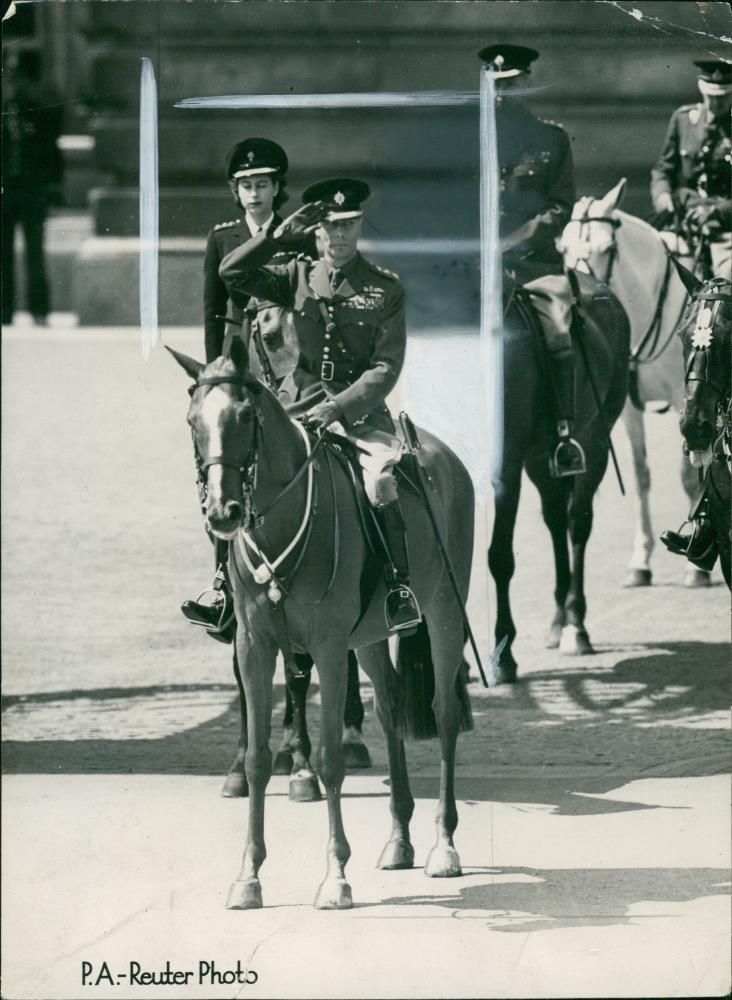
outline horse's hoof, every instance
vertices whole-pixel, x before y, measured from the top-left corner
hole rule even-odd
[[[595,653],[586,630],[573,625],[568,625],[563,628],[559,648],[560,653],[567,655],[589,655]]]
[[[229,772],[226,777],[221,793],[222,797],[248,797],[249,793],[249,788],[247,779],[245,775],[238,772]]]
[[[451,846],[439,844],[430,851],[424,869],[426,876],[433,878],[445,878],[458,877],[462,875],[462,871],[459,856],[456,850]]]
[[[314,904],[317,909],[328,910],[337,910],[350,909],[353,905],[351,887],[344,879],[326,879],[319,888]]]
[[[513,656],[509,654],[507,657],[505,653],[501,656],[496,672],[496,684],[515,684],[517,677],[517,672],[518,666]]]
[[[368,748],[363,742],[343,742],[342,747],[345,767],[348,769],[359,769],[370,768],[372,764]]]
[[[559,647],[563,626],[557,623],[553,623],[547,633],[545,641],[545,648],[550,649],[555,649]]]
[[[711,573],[695,567],[689,567],[686,572],[684,578],[684,586],[691,589],[706,588],[711,586]]]
[[[643,587],[652,585],[652,571],[648,569],[630,568],[627,573],[623,582],[623,587],[628,588]]]
[[[273,762],[272,773],[275,775],[290,775],[293,765],[293,756],[291,751],[283,749],[279,749],[276,754]]]
[[[311,772],[305,771],[301,771],[296,774],[291,776],[289,782],[289,801],[300,802],[320,801],[322,797],[317,777]]]
[[[385,846],[377,863],[377,868],[383,870],[394,870],[411,869],[414,865],[414,848],[410,843],[402,839],[390,840]]]
[[[244,881],[236,881],[232,883],[229,892],[226,905],[228,909],[237,910],[242,910],[262,908],[263,904],[262,899],[261,884],[257,878]]]

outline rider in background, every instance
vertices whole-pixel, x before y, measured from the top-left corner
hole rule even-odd
[[[661,154],[651,173],[651,195],[654,207],[661,217],[659,221],[676,219],[702,257],[701,275],[732,280],[732,146],[730,110],[732,106],[732,64],[718,60],[701,60],[694,63],[699,68],[698,87],[703,99],[701,103],[687,104],[673,111]],[[670,552],[684,556],[702,571],[710,572],[718,555],[713,527],[708,517],[706,499],[703,493],[695,504],[687,524],[678,531],[664,531],[659,537]]]
[[[422,618],[410,583],[406,532],[394,472],[403,448],[384,400],[397,384],[406,351],[404,290],[397,276],[365,259],[358,251],[364,203],[371,191],[366,183],[348,177],[320,181],[303,192],[304,206],[269,234],[258,235],[231,252],[221,265],[221,276],[233,292],[263,297],[291,310],[299,347],[297,367],[281,386],[280,396],[292,417],[302,418],[318,429],[340,429],[357,447],[367,494],[375,512],[387,552],[385,617],[390,632],[403,632],[417,626]],[[310,231],[316,231],[321,257],[317,262],[303,255],[285,264],[277,263],[276,253],[298,242]]]
[[[698,69],[698,86],[703,102],[684,105],[673,112],[659,159],[651,172],[651,197],[660,222],[677,220],[693,245],[709,254],[701,272],[703,277],[732,278],[732,147],[730,110],[732,106],[732,63],[719,60],[702,60],[694,62]]]
[[[506,289],[521,285],[531,297],[531,304],[538,314],[545,339],[555,399],[558,443],[551,466],[555,476],[575,475],[586,471],[582,447],[572,437],[575,411],[574,360],[571,335],[572,308],[569,284],[563,270],[563,260],[554,242],[570,219],[575,199],[574,169],[569,139],[561,125],[532,116],[519,97],[519,91],[527,86],[532,64],[540,54],[533,49],[520,45],[496,44],[484,48],[477,54],[496,83],[496,107],[497,151],[500,174],[500,234]]]
[[[227,254],[259,233],[270,233],[283,221],[276,211],[286,200],[287,155],[280,145],[266,138],[252,137],[238,143],[227,153],[226,176],[240,217],[215,225],[208,234],[204,263],[204,314],[206,363],[210,362],[221,355],[227,330],[243,339],[249,348],[254,374],[272,384],[286,373],[287,350],[268,350],[268,344],[281,345],[290,320],[289,315],[278,305],[229,290],[219,274],[220,263]],[[212,585],[195,601],[185,601],[180,609],[188,620],[207,629],[214,638],[229,642],[233,633],[233,608],[225,577],[228,543],[214,539],[216,569]],[[277,259],[285,261],[300,251],[317,257],[315,238],[308,236]]]

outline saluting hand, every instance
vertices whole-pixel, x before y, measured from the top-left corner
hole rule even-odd
[[[327,214],[327,208],[324,203],[319,201],[305,205],[285,219],[273,232],[272,237],[275,241],[287,244],[300,242],[308,235],[314,231]]]

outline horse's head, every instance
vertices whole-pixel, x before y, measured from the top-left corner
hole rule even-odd
[[[678,330],[682,343],[685,369],[685,385],[684,402],[680,418],[680,427],[694,465],[706,464],[712,459],[711,450],[717,430],[730,403],[730,368],[731,364],[730,341],[732,334],[732,283],[721,279],[702,282],[681,265],[674,261],[692,299]]]
[[[207,366],[169,348],[170,352],[195,382],[189,390],[191,398],[187,419],[191,428],[202,496],[208,526],[213,534],[222,539],[232,538],[242,524],[248,512],[248,501],[254,475],[261,415],[258,400],[263,388],[248,372],[243,351],[233,351],[233,358],[219,357]]]
[[[615,230],[622,224],[616,211],[624,193],[626,182],[624,177],[616,186],[601,199],[583,197],[574,206],[571,219],[567,224],[557,242],[557,247],[562,254],[567,267],[591,274],[600,282],[609,283],[617,250]]]

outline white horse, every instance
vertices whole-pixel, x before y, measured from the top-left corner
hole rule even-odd
[[[673,234],[661,234],[645,222],[618,209],[627,181],[623,178],[603,199],[583,198],[574,206],[573,213],[558,242],[566,265],[592,274],[611,289],[627,312],[631,327],[631,380],[629,396],[622,415],[632,450],[637,500],[633,550],[625,582],[626,587],[650,585],[652,581],[650,559],[655,543],[649,504],[650,476],[645,447],[644,409],[662,413],[671,408],[679,412],[683,401],[684,368],[681,342],[675,334],[688,299],[687,292],[676,271],[667,252]],[[697,474],[682,453],[682,482],[690,500],[697,489]],[[710,575],[688,564],[684,582],[688,586],[709,586]],[[679,242],[671,248],[676,254],[687,249]],[[691,267],[690,259],[681,255],[682,262]]]

